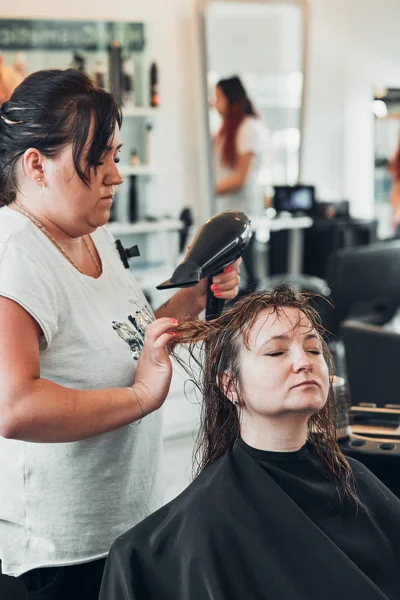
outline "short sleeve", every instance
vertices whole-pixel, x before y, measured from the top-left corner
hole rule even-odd
[[[0,243],[0,295],[16,302],[36,320],[42,331],[48,348],[58,327],[58,306],[57,291],[48,276],[34,258],[20,248],[4,243]]]
[[[237,151],[239,155],[250,153],[259,154],[265,152],[267,140],[267,131],[260,119],[248,117],[242,123],[239,128],[237,138]]]

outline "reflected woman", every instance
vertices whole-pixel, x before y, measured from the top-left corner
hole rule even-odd
[[[264,215],[264,195],[262,187],[259,181],[267,145],[267,131],[265,125],[256,112],[239,77],[235,76],[227,79],[222,79],[217,83],[215,93],[215,107],[222,119],[222,124],[219,131],[213,140],[215,171],[216,179],[215,192],[217,196],[217,204],[219,212],[231,209],[241,210],[251,217]],[[257,284],[257,278],[254,270],[253,247],[252,242],[244,256],[244,263],[247,279],[247,288],[253,292]]]
[[[222,125],[214,140],[216,176],[216,184],[215,191],[218,197],[218,207],[220,211],[231,209],[241,210],[250,215],[262,215],[264,208],[264,200],[259,178],[266,146],[267,132],[264,124],[257,114],[239,77],[235,76],[230,78],[220,80],[217,84],[215,92],[215,107],[222,118]]]

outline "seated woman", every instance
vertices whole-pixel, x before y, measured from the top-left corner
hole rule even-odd
[[[260,292],[244,297],[213,322],[192,321],[181,324],[179,344],[202,344],[202,379],[203,411],[198,443],[201,458],[197,477],[181,495],[116,540],[108,558],[100,596],[101,600],[392,600],[400,599],[400,501],[358,461],[344,458],[336,442],[334,398],[330,379],[332,363],[317,315],[306,298],[286,286],[271,292]]]

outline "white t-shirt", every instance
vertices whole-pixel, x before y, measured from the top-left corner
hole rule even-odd
[[[217,196],[218,211],[220,212],[232,209],[240,210],[249,215],[260,216],[264,213],[264,196],[262,187],[259,180],[267,144],[267,131],[265,125],[258,117],[246,116],[238,128],[236,136],[236,150],[238,155],[243,155],[249,153],[253,153],[253,160],[245,182],[242,188],[236,191]],[[231,176],[234,169],[223,164],[222,159],[222,142],[217,138],[215,144],[215,173],[217,182],[227,178]]]
[[[32,443],[0,438],[0,556],[4,573],[16,576],[34,568],[82,563],[106,556],[114,539],[162,505],[161,442],[161,413],[157,411],[147,416],[138,426],[128,426],[81,441],[69,443]],[[133,384],[137,360],[143,340],[143,326],[154,318],[145,298],[129,271],[124,268],[114,244],[113,238],[105,228],[100,228],[91,235],[102,261],[103,273],[97,280],[77,271],[38,228],[20,213],[5,207],[0,210],[0,294],[17,302],[38,321],[43,333],[40,342],[40,361],[41,377],[66,387],[78,389],[97,389],[128,386]]]

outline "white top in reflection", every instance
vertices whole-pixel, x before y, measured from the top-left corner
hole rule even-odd
[[[240,156],[249,153],[253,153],[253,158],[252,163],[244,184],[240,189],[221,195],[217,197],[218,207],[218,213],[230,209],[240,210],[250,215],[261,216],[264,212],[264,193],[260,178],[264,163],[267,147],[267,130],[262,120],[252,116],[246,116],[237,130],[236,141],[237,154]],[[222,142],[218,137],[214,137],[215,176],[217,182],[231,176],[234,169],[223,164],[221,155],[222,147]]]

